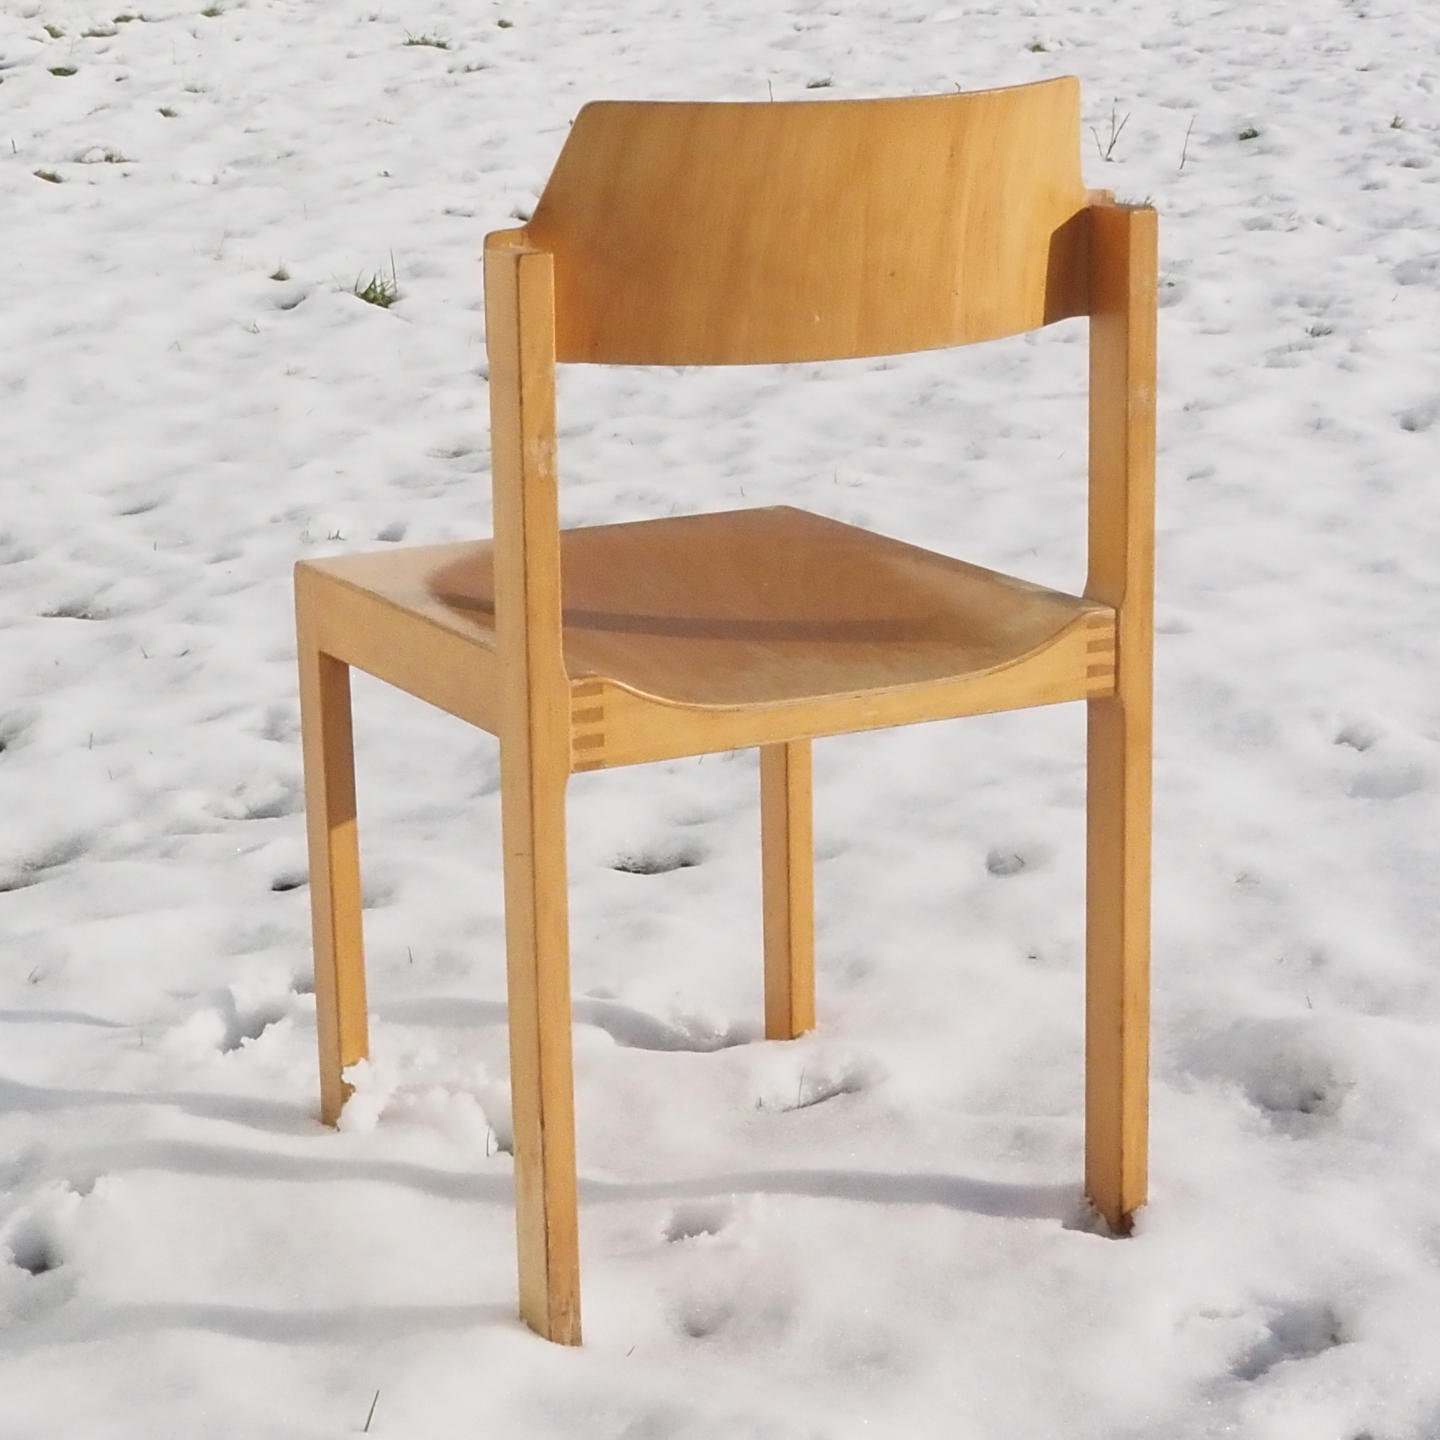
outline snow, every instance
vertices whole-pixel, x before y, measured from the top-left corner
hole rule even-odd
[[[1440,367],[1440,10],[1415,0],[920,4],[913,0],[480,0],[221,0],[219,15],[173,0],[16,0],[0,20],[0,1437],[346,1436],[609,1437],[648,1440],[840,1440],[858,1436],[1424,1440],[1440,1431],[1440,832],[1433,821],[1440,780]],[[489,533],[479,240],[530,210],[575,110],[588,98],[820,98],[975,88],[1065,73],[1083,80],[1089,183],[1157,204],[1162,228],[1152,1201],[1128,1242],[1102,1236],[1081,1205],[1082,716],[1076,706],[830,741],[816,745],[820,1030],[788,1046],[760,1036],[757,766],[751,753],[576,777],[571,790],[571,875],[585,1348],[549,1347],[515,1319],[495,742],[370,681],[355,682],[374,1048],[338,1134],[318,1125],[289,568],[304,556]],[[788,502],[1071,588],[1083,569],[1084,327],[1073,323],[971,352],[725,373],[565,372],[560,400],[566,522]],[[377,274],[399,284],[388,311],[351,293]]]

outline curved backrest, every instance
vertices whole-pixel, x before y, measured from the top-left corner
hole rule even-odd
[[[913,98],[775,103],[599,102],[581,109],[524,236],[554,256],[557,360],[669,365],[778,362],[906,352],[996,338],[1085,311],[1079,83],[1068,77],[1009,89]]]

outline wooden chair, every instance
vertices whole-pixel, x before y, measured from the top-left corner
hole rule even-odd
[[[356,666],[499,736],[520,1308],[531,1327],[558,1342],[580,1341],[564,801],[570,773],[750,746],[760,747],[765,1035],[780,1041],[814,1025],[810,741],[812,737],[1078,699],[1089,705],[1085,1184],[1097,1211],[1123,1232],[1146,1189],[1156,215],[1082,186],[1078,82],[1069,78],[990,92],[868,101],[737,104],[597,103],[580,111],[531,221],[487,237],[484,254],[494,500],[494,539],[299,563],[295,572],[323,1119],[334,1123],[348,1090],[341,1073],[368,1053],[348,667]],[[681,366],[808,361],[896,353],[985,341],[1082,314],[1090,317],[1089,579],[1082,598],[1052,591],[792,508],[754,509],[561,531],[557,525],[556,362]]]

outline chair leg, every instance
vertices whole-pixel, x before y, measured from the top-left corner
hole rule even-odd
[[[1149,696],[1096,698],[1088,703],[1088,817],[1086,1019],[1086,1191],[1095,1207],[1116,1233],[1128,1233],[1134,1212],[1147,1198],[1151,793],[1151,722]]]
[[[566,758],[547,755],[524,741],[509,744],[502,740],[501,757],[508,998],[520,1308],[524,1321],[543,1337],[561,1344],[579,1344],[581,1337],[565,827]]]
[[[368,1056],[368,1040],[351,710],[348,665],[321,652],[302,625],[299,647],[301,713],[322,1120],[335,1125],[351,1088],[342,1079],[343,1070]]]
[[[810,740],[761,746],[761,805],[765,995],[765,1032],[767,1039],[791,1039],[815,1027],[813,853],[813,808]]]

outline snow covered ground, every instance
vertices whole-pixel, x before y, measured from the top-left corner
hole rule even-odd
[[[1440,11],[1426,0],[1022,0],[368,0],[8,1],[0,28],[0,1437],[345,1436],[694,1440],[844,1440],[856,1436],[1434,1440],[1440,1424]],[[572,787],[572,907],[586,1347],[551,1348],[515,1320],[495,743],[372,682],[355,684],[375,1056],[338,1135],[317,1124],[289,568],[303,555],[489,533],[479,240],[531,208],[574,111],[589,97],[822,98],[983,87],[1065,72],[1085,85],[1088,179],[1162,212],[1153,1199],[1128,1243],[1097,1235],[1080,1207],[1082,716],[1076,706],[820,743],[816,751],[821,1030],[792,1046],[761,1044],[756,769],[753,753],[577,778]],[[561,398],[563,511],[571,524],[784,500],[1068,588],[1082,573],[1084,327],[1075,324],[971,352],[789,371],[565,373]],[[351,293],[377,273],[399,284],[388,311]],[[635,857],[692,863],[649,875],[616,868]]]

